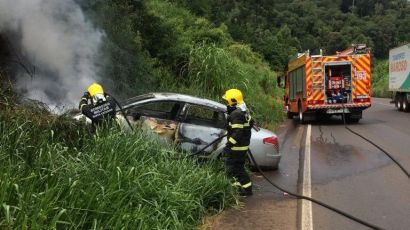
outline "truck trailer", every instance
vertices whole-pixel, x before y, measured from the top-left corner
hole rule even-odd
[[[329,56],[322,55],[322,50],[319,55],[310,55],[309,51],[297,55],[297,57],[289,62],[287,71],[285,75],[285,90],[284,101],[288,118],[293,118],[296,114],[302,123],[308,120],[322,119],[331,117],[333,115],[345,115],[347,122],[358,122],[362,117],[362,111],[371,106],[371,59],[370,50],[364,45],[353,45],[348,49]]]
[[[389,91],[393,91],[393,100],[397,109],[401,111],[409,112],[410,110],[410,57],[410,42],[409,44],[398,47],[390,50],[389,55]]]

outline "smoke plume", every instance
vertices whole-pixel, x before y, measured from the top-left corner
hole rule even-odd
[[[79,5],[72,0],[0,0],[0,33],[6,36],[20,59],[24,59],[33,68],[19,69],[16,78],[17,88],[25,93],[28,97],[42,101],[52,107],[71,107],[76,105],[87,87],[93,82],[98,81],[99,68],[97,63],[99,47],[102,41],[103,33],[94,28],[92,24],[87,20]]]

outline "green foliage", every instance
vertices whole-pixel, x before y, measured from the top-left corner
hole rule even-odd
[[[309,49],[312,53],[318,53],[321,48],[328,54],[343,50],[353,43],[365,43],[373,49],[376,58],[386,58],[389,49],[405,42],[409,42],[410,32],[407,28],[410,22],[410,2],[406,0],[382,1],[367,0],[359,1],[325,0],[315,1],[309,0],[305,1],[299,0],[286,1],[282,0],[269,1],[265,0],[259,1],[229,1],[209,0],[207,5],[202,1],[173,0],[175,2],[189,9],[196,14],[207,18],[216,25],[223,24],[227,26],[230,33],[235,40],[251,44],[252,48],[263,55],[263,56],[275,70],[283,70],[286,66],[289,52],[302,51]],[[288,27],[288,31],[283,31],[284,25]],[[282,35],[286,39],[279,39]]]
[[[141,31],[141,27],[148,28],[151,24],[150,19],[147,15],[142,3],[136,1],[110,0],[98,0],[82,1],[78,0],[82,7],[93,20],[95,24],[105,32],[100,60],[102,69],[101,75],[104,80],[104,86],[119,98],[125,98],[150,91],[155,90],[160,82],[163,72],[163,68],[156,58],[149,55],[149,51],[145,47],[148,35],[141,33],[148,33],[147,29]],[[162,41],[153,38],[149,38],[154,43],[162,44]],[[157,32],[161,32],[159,28]]]
[[[388,60],[382,60],[384,61],[379,61],[375,63],[374,67],[372,70],[372,96],[377,97],[391,97],[391,93],[388,89],[389,79],[389,64]]]
[[[156,140],[149,138],[143,132],[123,133],[115,127],[98,129],[96,135],[92,136],[76,122],[40,111],[34,108],[13,108],[0,111],[0,225],[0,229],[185,229],[193,229],[198,225],[203,216],[209,212],[217,212],[235,203],[235,191],[224,174],[220,172],[223,166],[216,162],[200,165],[191,158],[176,158],[181,155],[171,147],[165,147]]]
[[[105,31],[107,35],[104,47],[107,64],[105,68],[106,79],[111,79],[114,90],[123,97],[129,96],[148,91],[168,91],[191,94],[217,100],[228,88],[238,88],[243,90],[246,96],[246,100],[261,123],[274,125],[282,119],[281,102],[276,99],[282,98],[282,91],[276,87],[275,75],[269,68],[261,56],[253,52],[248,46],[237,43],[232,39],[227,27],[223,23],[216,26],[204,17],[199,17],[180,5],[165,0],[133,1],[120,1],[96,0],[81,4]],[[270,57],[279,56],[277,62],[283,64],[297,49],[275,49],[269,52]],[[291,30],[285,25],[276,35],[272,37],[273,41],[287,41],[294,46],[299,46],[298,40],[287,38]],[[211,9],[206,1],[196,1],[192,4],[198,7],[198,12],[206,12]],[[267,53],[273,46],[271,40],[266,40],[263,48]]]

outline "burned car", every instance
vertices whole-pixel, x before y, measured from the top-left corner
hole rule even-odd
[[[121,103],[124,112],[128,120],[132,126],[141,128],[154,134],[164,141],[170,143],[176,144],[184,150],[195,152],[204,148],[216,139],[226,134],[226,106],[217,102],[186,95],[173,93],[151,93],[131,98]],[[273,132],[262,128],[252,129],[252,134],[250,148],[258,165],[262,168],[267,169],[277,169],[281,157],[279,149],[278,138]],[[203,153],[212,153],[212,156],[216,156],[221,153],[226,143],[226,138],[223,138],[205,149]],[[117,116],[123,123],[125,118],[120,118],[121,111],[118,111]]]

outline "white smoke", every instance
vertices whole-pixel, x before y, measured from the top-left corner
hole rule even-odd
[[[72,0],[0,0],[0,34],[14,34],[10,42],[14,47],[18,47],[20,53],[32,65],[36,67],[35,75],[31,79],[22,67],[16,80],[19,89],[25,92],[28,97],[42,101],[53,107],[76,106],[87,86],[98,80],[99,69],[97,63],[99,47],[102,41],[103,33],[97,30],[93,26],[86,18],[79,5]]]

